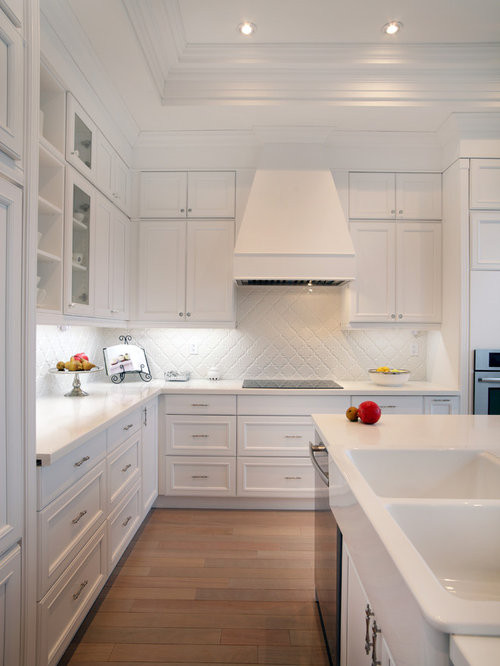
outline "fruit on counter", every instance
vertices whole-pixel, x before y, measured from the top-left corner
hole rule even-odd
[[[381,410],[378,404],[372,401],[364,401],[359,405],[358,410],[358,414],[359,418],[363,423],[368,424],[373,424],[377,422],[380,418],[381,414]]]
[[[390,372],[390,368],[387,366],[381,366],[376,369],[376,372]]]
[[[76,359],[80,361],[89,361],[89,357],[85,354],[83,353],[79,353],[72,356],[72,359]]]
[[[62,371],[66,370],[65,369],[65,363],[63,361],[59,361],[56,366],[57,370]]]
[[[91,363],[88,358],[85,354],[79,354],[72,356],[68,362],[59,361],[56,365],[57,370],[62,371],[66,370],[74,372],[81,371],[88,371],[95,367],[95,364]]]
[[[354,422],[354,421],[358,421],[358,408],[353,406],[350,406],[346,411],[346,416],[348,420]]]

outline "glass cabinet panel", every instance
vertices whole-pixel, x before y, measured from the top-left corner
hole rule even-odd
[[[92,169],[92,132],[76,112],[75,117],[74,146],[75,156],[79,159],[90,169]]]
[[[73,186],[73,223],[72,246],[72,274],[71,299],[73,303],[88,305],[90,301],[89,296],[90,236],[90,214],[91,200],[90,196],[75,184]]]
[[[68,92],[66,109],[67,113],[66,132],[66,160],[81,173],[92,182],[95,182],[97,173],[96,160],[98,135],[99,133],[97,127],[91,118],[79,104],[75,98]]]

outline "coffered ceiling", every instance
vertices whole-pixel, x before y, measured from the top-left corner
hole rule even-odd
[[[435,131],[451,112],[500,111],[500,1],[494,0],[348,0],[163,0],[42,0],[42,11],[57,24],[55,14],[65,5],[122,101],[141,132],[184,130],[244,130],[259,126],[318,125],[342,131],[376,130]],[[382,25],[393,18],[404,23],[400,33],[391,38],[381,32]],[[258,26],[253,36],[245,39],[236,29],[243,20],[250,20]]]

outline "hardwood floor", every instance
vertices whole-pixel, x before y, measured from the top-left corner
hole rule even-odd
[[[313,564],[313,512],[189,510],[154,509],[150,514],[121,560],[59,665],[82,666],[113,664],[117,666],[158,665],[258,665],[266,664],[327,666],[328,662],[314,599]]]

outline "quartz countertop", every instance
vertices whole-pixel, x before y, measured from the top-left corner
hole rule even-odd
[[[492,637],[470,636],[452,636],[450,643],[450,656],[454,666],[498,666],[500,663],[500,638]]]

